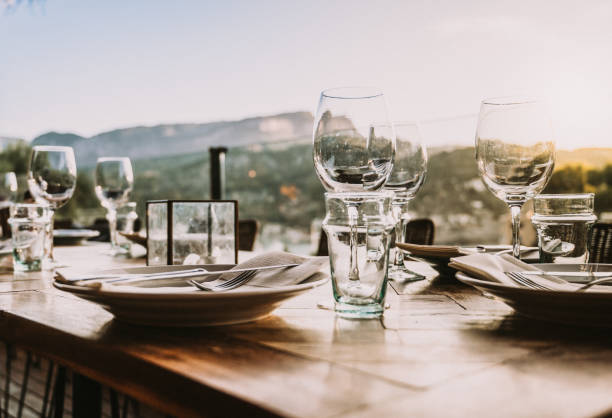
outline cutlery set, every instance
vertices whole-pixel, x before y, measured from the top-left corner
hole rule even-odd
[[[132,274],[128,273],[112,274],[89,275],[70,278],[63,278],[64,283],[76,284],[80,284],[84,282],[109,283],[127,283],[137,281],[169,279],[203,277],[228,273],[241,273],[231,279],[218,279],[206,282],[199,282],[192,279],[186,282],[201,290],[210,291],[219,291],[230,290],[245,284],[249,280],[259,271],[266,270],[287,268],[299,265],[291,262],[291,264],[283,264],[250,268],[232,269],[216,271],[209,271],[203,268],[196,268],[177,271]]]

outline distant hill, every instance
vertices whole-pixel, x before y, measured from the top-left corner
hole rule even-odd
[[[601,168],[608,164],[612,164],[612,143],[610,148],[582,148],[571,151],[563,150],[558,150],[556,155],[557,159],[556,166],[559,168],[565,165],[572,164],[581,164],[593,168]]]
[[[250,118],[238,121],[226,121],[198,124],[168,124],[149,127],[136,127],[109,131],[87,138],[69,133],[49,132],[34,139],[31,145],[61,145],[74,147],[78,166],[93,166],[99,156],[127,156],[133,159],[147,159],[192,153],[205,153],[210,146],[220,146],[233,147],[254,144],[268,144],[281,142],[309,141],[312,134],[313,116],[307,112],[297,112],[268,116]]]

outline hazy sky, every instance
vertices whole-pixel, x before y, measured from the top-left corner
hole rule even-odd
[[[191,1],[47,0],[31,7],[24,3],[15,10],[0,10],[0,135],[31,137],[52,130],[90,135],[114,128],[170,122],[202,122],[300,110],[313,111],[321,88],[346,85],[378,85],[386,92],[393,119],[423,119],[425,134],[436,144],[473,141],[475,120],[481,98],[520,93],[548,98],[560,147],[612,146],[612,1],[515,1],[429,1],[316,1]]]

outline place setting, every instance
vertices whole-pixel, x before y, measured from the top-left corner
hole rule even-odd
[[[58,268],[53,285],[57,288],[98,304],[113,314],[119,320],[136,324],[154,326],[205,326],[234,324],[253,321],[269,315],[281,302],[328,282],[327,259],[303,257],[287,253],[277,252],[257,256],[237,265],[225,264],[199,265],[178,265],[102,270],[96,272]]]

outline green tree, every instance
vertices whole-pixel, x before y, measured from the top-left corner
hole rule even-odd
[[[586,182],[587,176],[582,166],[580,165],[569,165],[555,171],[544,191],[544,193],[550,193],[554,194],[561,193],[580,193],[585,191]]]

